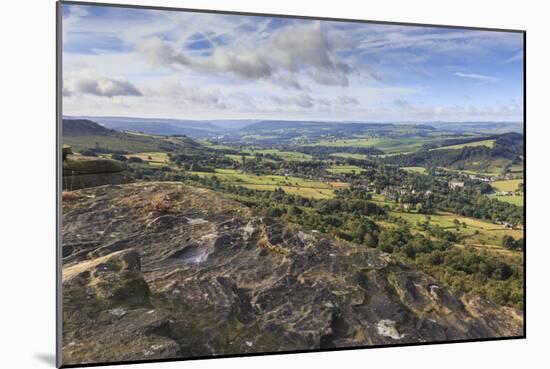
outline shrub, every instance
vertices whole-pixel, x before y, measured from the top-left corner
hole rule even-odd
[[[144,162],[141,158],[132,156],[133,157],[128,158],[128,163],[142,163]]]
[[[89,150],[85,150],[80,153],[82,156],[93,157],[97,157],[97,154],[93,151]]]
[[[112,159],[125,162],[125,161],[129,160],[126,157],[126,156],[119,154],[112,154],[111,157]]]

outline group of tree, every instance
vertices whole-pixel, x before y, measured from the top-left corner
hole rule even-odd
[[[509,235],[504,235],[502,241],[502,246],[508,249],[513,250],[524,250],[525,247],[524,238],[514,239],[513,237]]]

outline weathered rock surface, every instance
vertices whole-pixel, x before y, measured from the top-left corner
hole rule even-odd
[[[129,182],[129,178],[125,172],[127,168],[126,164],[117,160],[95,157],[78,156],[64,153],[63,166],[63,188],[69,190],[73,190],[110,184],[121,184]]]
[[[75,191],[76,197],[63,203],[63,230],[64,364],[246,353],[513,336],[522,335],[523,319],[521,313],[513,309],[494,305],[477,297],[451,293],[432,278],[397,262],[375,249],[335,240],[321,234],[255,217],[249,209],[207,190],[192,188],[178,183],[156,182],[103,186]]]

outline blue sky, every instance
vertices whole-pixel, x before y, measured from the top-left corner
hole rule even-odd
[[[63,4],[63,112],[68,115],[98,115],[195,119],[280,119],[364,121],[522,121],[523,109],[523,36],[518,33],[309,20],[282,18],[194,13]]]

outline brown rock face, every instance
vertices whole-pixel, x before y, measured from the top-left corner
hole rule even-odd
[[[110,184],[119,184],[128,183],[129,179],[125,172],[127,168],[125,163],[114,160],[103,158],[79,156],[68,154],[64,154],[63,167],[63,189],[72,191],[73,190]]]
[[[175,183],[158,182],[96,187],[76,191],[77,197],[63,204],[63,226],[64,364],[280,351],[513,336],[522,335],[524,319],[519,311],[492,304],[477,297],[452,293],[430,277],[395,261],[378,250],[332,239],[324,235],[258,218],[246,207],[224,199],[212,192]]]

